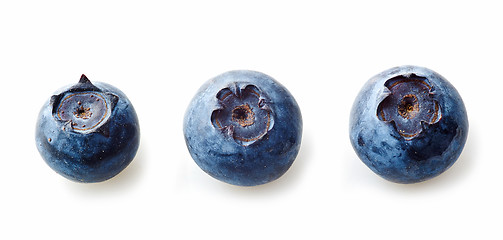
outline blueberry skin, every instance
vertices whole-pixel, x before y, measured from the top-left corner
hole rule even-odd
[[[288,90],[272,78],[260,72],[241,70],[227,72],[207,81],[199,90],[192,100],[186,112],[183,129],[187,147],[192,157],[202,170],[217,179],[230,184],[242,186],[253,186],[268,183],[282,176],[291,166],[297,155],[301,144],[302,130],[302,119],[300,110],[295,100]],[[241,116],[240,113],[248,111],[249,115]]]
[[[424,181],[439,175],[450,167],[457,159],[461,153],[466,141],[468,132],[468,120],[465,107],[459,94],[453,86],[444,78],[434,71],[422,67],[412,66],[402,66],[389,69],[373,77],[365,84],[356,98],[351,111],[350,120],[350,141],[359,158],[374,172],[387,180],[399,183],[414,183]],[[432,118],[432,122],[422,121],[419,129],[420,133],[413,137],[403,136],[398,132],[397,125],[392,121],[383,121],[378,115],[380,104],[385,98],[391,94],[389,89],[384,85],[391,79],[411,79],[409,78],[419,79],[426,82],[432,87],[429,95],[438,106],[438,118]],[[400,116],[392,116],[399,122]],[[396,112],[404,113],[397,109]]]
[[[123,92],[108,84],[99,82],[91,83],[83,74],[80,83],[59,91],[45,103],[40,112],[36,128],[36,145],[45,162],[55,171],[61,175],[73,181],[88,183],[105,181],[120,173],[133,159],[139,146],[140,134],[138,119],[135,111],[131,103]],[[62,120],[59,116],[59,104],[64,102],[72,94],[84,94],[76,96],[102,96],[101,100],[107,102],[107,116],[93,128],[86,130],[78,130],[78,126],[73,126],[71,121]],[[70,109],[74,115],[78,115],[78,110]],[[86,115],[83,110],[81,114]]]

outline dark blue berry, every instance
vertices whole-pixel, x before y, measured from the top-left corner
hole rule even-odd
[[[302,131],[302,122],[300,110],[293,96],[279,83],[267,75],[252,71],[231,71],[215,77],[204,84],[192,100],[186,112],[184,123],[184,133],[187,146],[192,157],[202,170],[217,179],[234,185],[249,186],[267,183],[276,179],[283,175],[291,165],[296,157],[300,147]]]
[[[387,70],[370,79],[364,86],[358,95],[353,105],[350,120],[350,140],[358,156],[369,168],[382,177],[393,182],[404,183],[413,183],[427,180],[440,174],[449,168],[457,159],[461,153],[467,138],[468,130],[468,121],[466,112],[462,99],[456,90],[448,81],[438,74],[428,69],[414,66],[402,66]]]
[[[138,149],[140,137],[139,126],[136,112],[125,94],[116,88],[105,83],[92,83],[83,75],[78,83],[53,95],[41,109],[38,119],[36,131],[36,142],[38,150],[48,165],[57,172],[68,179],[79,182],[100,182],[111,178],[123,170],[133,159]]]

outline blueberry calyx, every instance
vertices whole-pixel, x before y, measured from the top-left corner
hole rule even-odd
[[[78,83],[74,85],[67,90],[57,95],[53,95],[50,102],[52,109],[52,115],[61,125],[62,130],[67,131],[86,134],[96,132],[108,137],[109,133],[107,126],[108,120],[119,99],[116,95],[108,92],[104,92],[99,88],[93,85],[89,79],[83,74]]]
[[[219,108],[213,111],[211,117],[211,121],[214,127],[220,130],[225,134],[233,138],[235,142],[244,146],[249,146],[266,135],[272,128],[274,122],[271,109],[268,105],[269,102],[259,88],[253,85],[242,85],[245,87],[234,86],[232,91],[230,87],[221,89],[215,96],[218,100]]]
[[[406,140],[410,140],[418,136],[423,130],[423,124],[434,124],[440,121],[442,115],[440,107],[438,103],[434,98],[434,88],[426,78],[412,74],[406,76],[402,75],[390,79],[385,82],[385,91],[387,95],[379,104],[377,111],[377,117],[382,121],[394,124],[396,131]]]

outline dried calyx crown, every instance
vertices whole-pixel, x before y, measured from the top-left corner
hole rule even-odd
[[[397,76],[390,79],[385,82],[386,92],[387,96],[379,103],[377,111],[377,117],[382,121],[394,124],[397,131],[405,140],[411,140],[420,134],[423,130],[422,124],[436,124],[442,117],[440,106],[434,95],[434,88],[430,83],[427,78],[418,76],[414,74]]]

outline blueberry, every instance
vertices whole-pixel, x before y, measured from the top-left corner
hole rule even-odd
[[[468,130],[468,123],[467,114],[462,99],[454,87],[444,78],[435,72],[425,68],[413,66],[402,66],[387,70],[370,79],[360,91],[353,105],[350,118],[350,140],[354,149],[361,160],[375,173],[388,180],[399,183],[412,183],[424,181],[439,175],[453,165],[461,153],[467,138]]]
[[[301,144],[302,126],[302,120],[300,110],[293,96],[279,83],[270,77],[260,72],[242,70],[227,72],[208,81],[200,88],[187,109],[184,121],[184,135],[188,149],[192,157],[202,170],[215,178],[233,185],[250,186],[265,184],[282,176],[289,168],[297,156]]]
[[[40,112],[36,128],[36,144],[41,155],[48,165],[59,174],[71,180],[79,182],[100,182],[112,178],[124,169],[133,159],[138,149],[140,137],[138,119],[134,108],[124,93],[109,84],[99,82],[92,84],[86,76],[82,75],[79,83],[56,93],[45,103]]]

